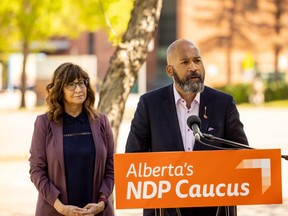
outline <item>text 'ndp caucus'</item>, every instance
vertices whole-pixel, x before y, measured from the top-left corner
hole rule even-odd
[[[127,171],[126,178],[132,178],[135,180],[127,182],[127,188],[126,199],[142,199],[161,198],[170,192],[174,192],[179,198],[185,198],[189,197],[193,198],[210,197],[222,197],[226,196],[233,197],[245,196],[249,195],[250,190],[250,186],[249,182],[236,182],[226,183],[222,182],[216,183],[197,183],[197,179],[193,179],[194,171],[192,164],[185,163],[181,165],[174,166],[173,164],[169,164],[166,166],[150,166],[145,163],[140,163],[136,164],[132,163]],[[181,177],[178,181],[174,182],[169,181],[169,177]],[[140,181],[136,181],[138,177]],[[153,181],[149,180],[153,177]]]

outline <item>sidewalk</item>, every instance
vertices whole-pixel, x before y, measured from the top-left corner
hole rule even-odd
[[[33,110],[19,111],[15,108],[5,109],[3,103],[3,98],[0,97],[0,163],[0,216],[33,216],[37,197],[37,192],[34,186],[29,179],[29,165],[27,161],[29,154],[29,148],[35,120],[37,115],[44,112],[44,110]],[[240,108],[240,117],[245,126],[245,130],[251,145],[256,148],[281,148],[283,154],[288,154],[288,129],[287,125],[288,113],[288,109],[281,109],[251,108],[253,109]],[[282,182],[283,204],[277,205],[238,206],[238,216],[288,216],[288,161],[282,160]],[[124,153],[124,145],[130,125],[131,115],[126,114],[120,129],[118,142],[117,153]],[[134,210],[116,210],[116,216],[139,216],[143,214],[140,209]],[[129,106],[135,105],[135,102],[130,102]]]

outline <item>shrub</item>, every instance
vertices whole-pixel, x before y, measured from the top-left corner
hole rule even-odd
[[[281,100],[288,99],[288,87],[287,83],[284,82],[286,81],[275,81],[273,82],[267,82],[266,84],[265,97],[265,101],[267,102],[277,100]]]
[[[215,88],[221,91],[225,92],[233,96],[237,104],[244,103],[250,102],[249,101],[249,96],[251,92],[251,85],[249,84],[239,84],[235,85],[228,85]]]
[[[278,100],[283,100],[288,99],[288,85],[286,82],[282,80],[283,81],[266,82],[265,85],[265,102],[273,101]],[[251,95],[252,91],[252,84],[238,84],[234,85],[229,85],[215,88],[219,90],[227,93],[233,96],[237,104],[246,103],[250,102],[249,101],[249,96]]]

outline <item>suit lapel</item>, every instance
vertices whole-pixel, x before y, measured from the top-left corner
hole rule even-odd
[[[51,129],[53,134],[55,145],[55,147],[56,153],[60,162],[61,167],[63,171],[64,174],[65,172],[64,158],[63,147],[63,126],[62,121],[60,124],[56,124],[56,123],[52,121],[50,122],[51,126]]]
[[[212,108],[210,104],[209,103],[209,99],[205,93],[203,92],[204,93],[200,95],[200,102],[199,113],[199,117],[201,120],[201,130],[202,132],[207,131],[209,122],[209,118],[211,111]]]
[[[89,116],[89,121],[92,134],[95,148],[95,167],[96,167],[100,168],[99,164],[100,160],[99,161],[101,150],[100,152],[99,145],[97,145],[99,139],[100,140],[101,135],[100,126],[100,119],[101,117],[93,119]],[[95,180],[95,175],[94,178]]]
[[[211,97],[210,97],[208,93],[207,95],[206,86],[204,90],[200,95],[200,100],[199,113],[199,117],[201,120],[201,124],[200,131],[204,133],[206,133],[207,130],[208,132],[208,127],[210,119],[209,117],[211,113],[212,108],[213,108],[211,103],[210,102]],[[203,148],[203,145],[196,141],[194,146],[194,150],[198,150]]]
[[[175,145],[176,149],[180,151],[184,151],[184,148],[181,134],[180,127],[178,121],[177,113],[176,109],[174,96],[173,89],[173,85],[169,85],[162,94],[162,98],[163,102],[161,103],[162,109],[162,111],[166,117],[167,125],[168,130],[169,128],[167,135],[170,134],[176,138],[172,139],[175,140]]]

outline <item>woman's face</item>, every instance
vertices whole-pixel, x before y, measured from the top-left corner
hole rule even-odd
[[[84,79],[80,78],[81,79],[76,79],[72,82],[65,84],[64,89],[63,87],[64,101],[64,105],[70,107],[68,106],[73,106],[78,105],[82,107],[82,105],[84,102],[87,96],[87,87],[88,81]]]

